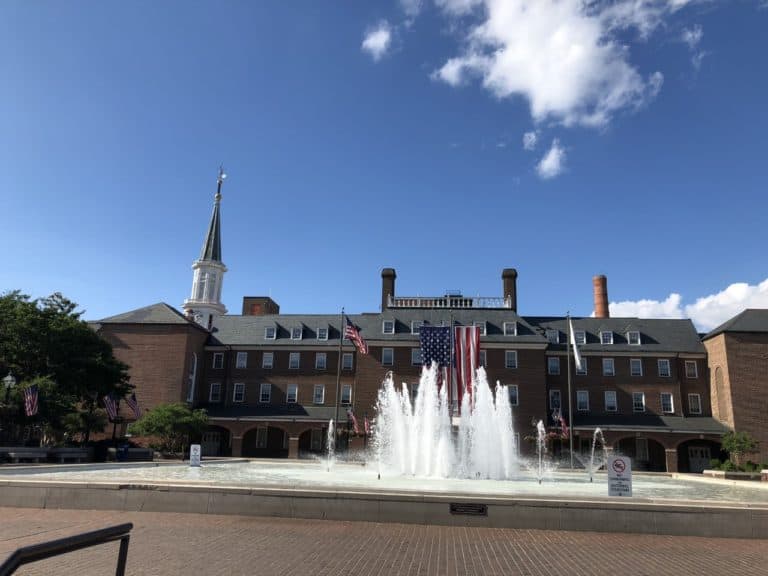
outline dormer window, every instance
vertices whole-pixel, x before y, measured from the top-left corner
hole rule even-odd
[[[546,337],[548,342],[554,344],[558,344],[559,342],[559,330],[551,329],[547,329],[546,332]]]
[[[627,331],[627,338],[628,344],[633,345],[641,345],[640,332],[638,331]]]
[[[293,327],[291,330],[291,339],[294,340],[301,340],[302,338],[303,333],[303,329],[300,325],[299,327]]]
[[[581,330],[575,330],[574,333],[574,338],[577,345],[585,345],[586,343],[586,335],[585,331]]]
[[[382,333],[385,334],[394,334],[395,332],[395,324],[394,320],[384,320],[382,326]]]
[[[517,336],[517,322],[504,322],[503,327],[505,337],[506,336]]]
[[[424,321],[412,321],[411,324],[411,334],[416,335],[420,334],[420,330],[423,325],[424,325]]]
[[[276,338],[276,327],[274,326],[269,326],[265,328],[265,339],[270,340],[275,340]]]
[[[473,326],[475,326],[479,328],[479,332],[480,336],[485,336],[486,334],[486,322],[484,321],[475,321],[477,322],[473,322]]]
[[[602,331],[601,330],[600,335],[601,344],[606,345],[612,345],[613,343],[613,332],[609,331]]]
[[[323,341],[327,341],[328,339],[328,328],[326,327],[321,327],[317,328],[317,340]]]

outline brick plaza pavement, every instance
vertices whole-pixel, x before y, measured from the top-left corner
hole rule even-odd
[[[18,547],[125,522],[134,523],[129,550],[127,575],[159,574],[339,575],[475,575],[488,574],[553,576],[610,575],[768,575],[768,541],[533,530],[449,527],[416,525],[165,513],[0,508],[0,562]],[[118,544],[111,543],[23,567],[17,574],[63,574],[78,576],[114,573]]]

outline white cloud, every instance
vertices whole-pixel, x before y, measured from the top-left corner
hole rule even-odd
[[[663,22],[663,18],[688,3],[682,0],[467,0],[435,0],[439,8],[452,15],[466,14],[482,3],[481,21],[473,24],[464,34],[465,44],[459,55],[448,59],[432,76],[454,86],[461,84],[474,74],[480,78],[484,87],[498,98],[522,97],[528,102],[533,119],[537,122],[551,120],[569,125],[604,126],[619,111],[635,109],[653,99],[660,89],[663,77],[659,71],[645,76],[629,63],[629,51],[616,36],[619,30],[634,29],[646,36]]]
[[[528,131],[523,134],[523,148],[528,151],[534,150],[537,144],[538,138],[538,133],[535,131]]]
[[[550,148],[538,164],[536,168],[537,172],[542,179],[551,179],[559,175],[564,169],[565,156],[566,156],[565,150],[561,147],[558,139],[554,139]]]
[[[691,53],[691,60],[692,64],[697,71],[700,67],[703,59],[707,54],[707,52],[699,49],[699,45],[703,37],[703,28],[699,25],[697,25],[689,29],[687,28],[683,29],[681,39],[688,47]]]
[[[400,0],[401,7],[405,13],[408,17],[412,18],[416,16],[420,13],[423,4],[422,0]]]
[[[648,300],[613,302],[609,304],[610,316],[621,317],[660,318],[690,318],[700,331],[709,331],[748,308],[768,308],[768,278],[757,285],[751,285],[747,283],[733,283],[718,293],[698,298],[693,304],[683,305],[681,295],[673,292],[664,301]]]
[[[392,28],[386,20],[383,20],[374,27],[369,29],[366,33],[360,49],[369,53],[374,61],[378,61],[386,55],[392,44]]]

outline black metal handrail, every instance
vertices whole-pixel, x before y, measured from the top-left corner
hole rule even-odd
[[[110,527],[24,547],[17,549],[0,567],[0,576],[6,576],[15,572],[21,565],[45,559],[100,544],[120,540],[120,545],[115,576],[124,576],[130,535],[129,533],[133,527],[133,523],[127,523]]]

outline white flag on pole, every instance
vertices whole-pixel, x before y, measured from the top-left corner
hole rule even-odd
[[[569,317],[569,326],[571,345],[573,349],[574,359],[575,365],[578,371],[582,371],[582,362],[580,353],[576,343],[575,335],[571,319]]]

